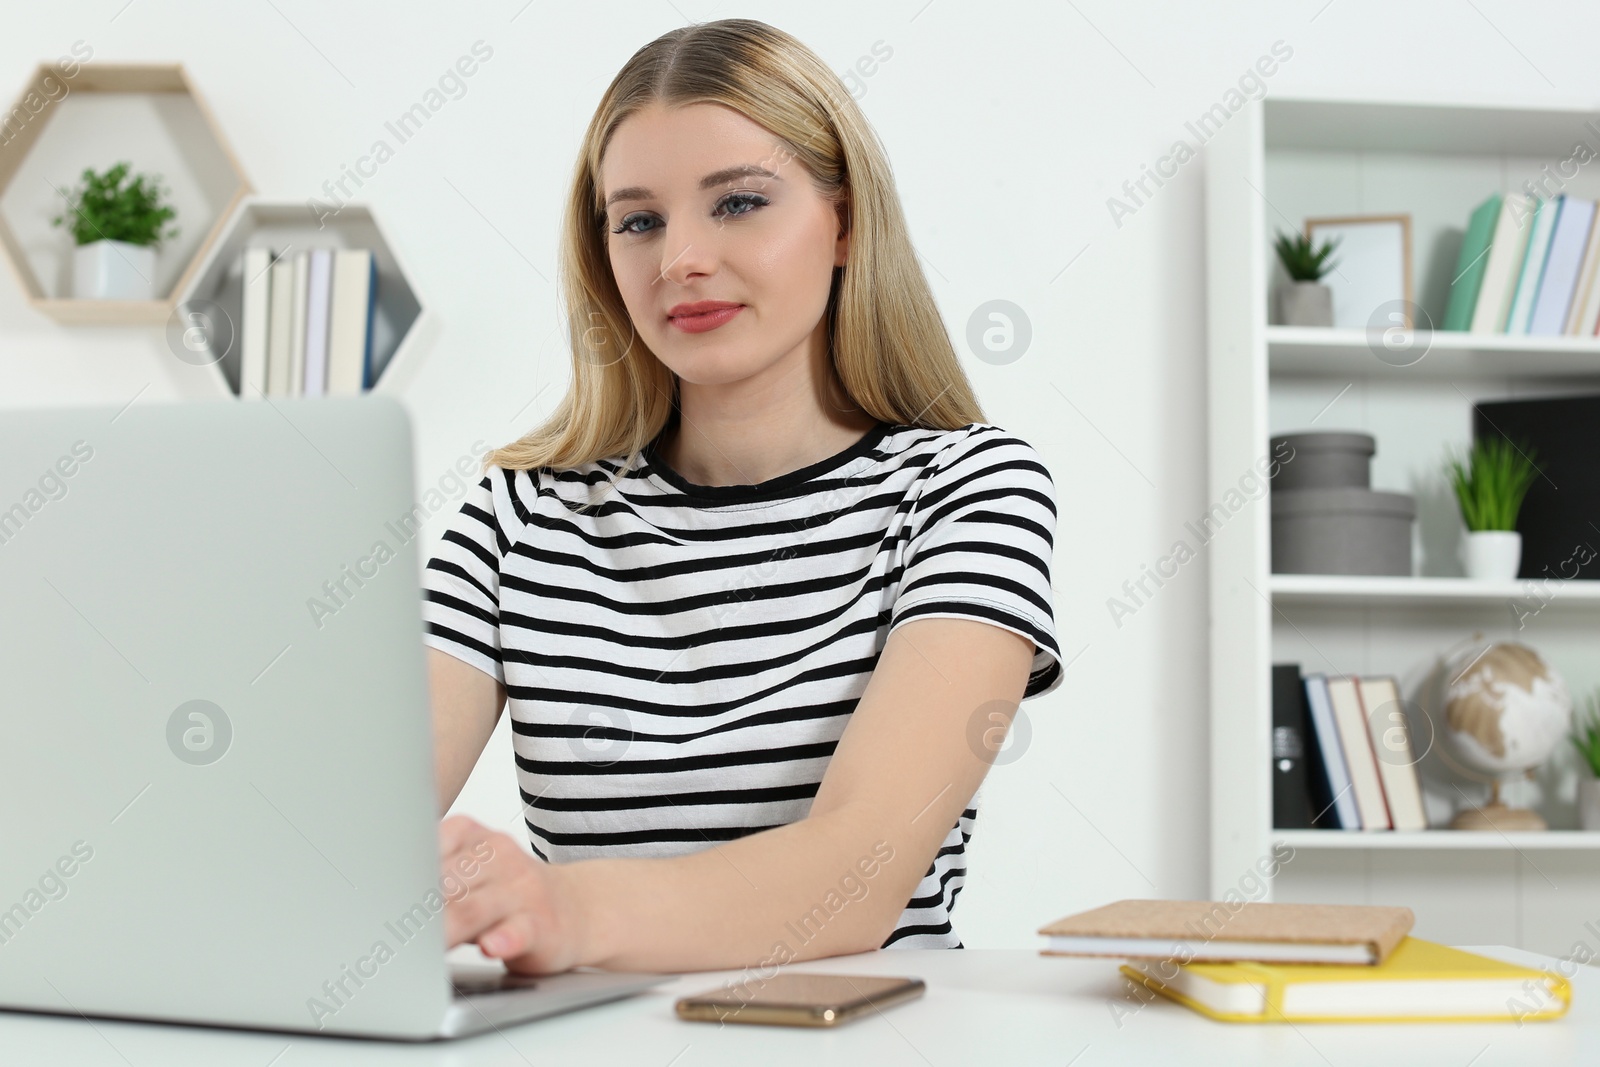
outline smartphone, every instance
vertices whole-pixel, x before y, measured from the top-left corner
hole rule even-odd
[[[925,983],[920,978],[802,973],[781,973],[769,979],[754,978],[745,982],[677,1000],[676,1014],[685,1020],[818,1027],[830,1027],[917,997],[925,992]]]

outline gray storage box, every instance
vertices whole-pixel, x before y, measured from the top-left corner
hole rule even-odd
[[[1370,460],[1375,451],[1375,440],[1372,435],[1356,432],[1315,432],[1280,435],[1271,439],[1271,453],[1275,458],[1281,455],[1285,444],[1292,450],[1291,458],[1280,463],[1271,483],[1272,491],[1344,487],[1367,488],[1370,484]]]
[[[1412,572],[1412,548],[1411,525],[1415,516],[1415,499],[1409,494],[1348,487],[1341,488],[1284,490],[1274,487],[1271,493],[1271,552],[1273,573],[1376,575],[1409,576]]]

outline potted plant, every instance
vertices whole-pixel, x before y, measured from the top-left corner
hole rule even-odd
[[[1580,773],[1578,789],[1578,809],[1581,829],[1600,832],[1600,696],[1591,693],[1586,714],[1577,720],[1571,740],[1583,758],[1585,766]]]
[[[125,182],[131,165],[121,161],[101,174],[88,167],[82,173],[83,184],[66,196],[67,208],[52,220],[53,225],[69,225],[76,246],[73,264],[73,296],[82,299],[153,300],[156,253],[162,241],[179,235],[176,227],[163,235],[162,228],[177,212],[162,202],[162,191],[142,173]]]
[[[1329,327],[1333,325],[1332,291],[1319,280],[1332,270],[1335,264],[1327,259],[1339,239],[1332,239],[1315,248],[1309,235],[1289,235],[1280,231],[1276,243],[1277,254],[1292,282],[1279,291],[1280,319],[1284,325]]]
[[[1520,567],[1521,537],[1515,528],[1517,516],[1527,491],[1538,472],[1530,452],[1501,437],[1478,438],[1464,458],[1449,460],[1450,478],[1466,529],[1463,561],[1468,578],[1491,580],[1515,580]]]

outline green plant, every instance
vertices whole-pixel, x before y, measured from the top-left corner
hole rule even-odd
[[[1510,531],[1515,529],[1516,519],[1527,490],[1538,473],[1529,448],[1519,448],[1505,437],[1478,438],[1464,458],[1449,460],[1449,474],[1464,522],[1470,531]]]
[[[1587,715],[1579,718],[1570,739],[1582,756],[1595,776],[1600,777],[1600,694],[1591,694],[1588,700]]]
[[[1335,264],[1326,260],[1338,242],[1337,238],[1324,242],[1319,248],[1314,248],[1309,235],[1290,235],[1280,231],[1275,245],[1277,253],[1286,271],[1292,280],[1316,282],[1332,270]]]
[[[52,219],[52,225],[69,224],[75,243],[81,246],[100,240],[116,240],[138,245],[160,246],[161,241],[178,236],[176,227],[163,235],[160,228],[177,214],[173,208],[162,203],[162,193],[154,182],[141,173],[125,183],[130,164],[120,161],[100,175],[86,167],[82,173],[83,184],[66,196],[66,211]]]

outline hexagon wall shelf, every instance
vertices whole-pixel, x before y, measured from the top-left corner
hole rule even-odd
[[[398,253],[368,203],[345,202],[336,213],[317,220],[305,202],[250,196],[224,221],[222,236],[213,244],[177,297],[184,307],[199,301],[213,301],[229,319],[233,343],[212,366],[216,369],[220,387],[237,396],[240,389],[242,312],[246,285],[268,285],[267,274],[247,280],[243,275],[243,252],[252,247],[267,247],[279,256],[290,250],[325,248],[365,248],[373,251],[378,276],[372,342],[373,391],[397,393],[412,371],[411,363],[429,319]]]
[[[233,209],[252,189],[208,108],[180,64],[87,63],[70,79],[54,66],[40,65],[11,110],[0,114],[0,248],[34,307],[58,322],[70,324],[164,324]],[[164,297],[149,301],[82,300],[70,298],[74,244],[66,228],[53,226],[49,220],[62,211],[65,193],[76,187],[86,166],[99,171],[127,159],[133,173],[158,174],[177,213],[168,225],[179,228],[180,236],[164,243],[158,252],[155,290]]]

